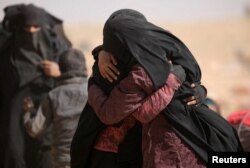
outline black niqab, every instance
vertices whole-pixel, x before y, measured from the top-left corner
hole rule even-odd
[[[43,9],[36,6],[32,4],[24,5],[26,4],[19,4],[17,5],[7,6],[4,10],[5,15],[3,21],[3,25],[6,30],[10,32],[15,32],[15,30],[22,28],[25,26],[30,25],[35,25],[41,27],[45,26],[50,27],[54,27],[55,25],[62,24],[62,20],[59,19],[49,13]]]
[[[45,132],[41,138],[37,139],[33,139],[26,134],[23,123],[23,109],[22,107],[24,98],[28,96],[32,98],[36,107],[37,107],[43,98],[44,95],[53,88],[54,80],[52,77],[47,77],[43,72],[40,66],[40,62],[45,59],[53,61],[57,61],[58,55],[72,46],[64,34],[62,26],[62,21],[53,16],[44,10],[31,4],[27,5],[21,4],[6,7],[4,11],[5,15],[0,27],[0,82],[0,130],[2,134],[0,138],[0,146],[2,146],[1,152],[4,156],[0,160],[4,162],[5,167],[38,167],[44,167],[48,168],[52,167],[48,152],[49,152],[50,140],[48,132]],[[29,33],[24,31],[24,27],[32,25],[41,27],[41,30],[35,33]]]
[[[146,70],[150,76],[156,88],[158,88],[164,84],[168,75],[170,71],[170,66],[166,63],[169,59],[175,64],[182,65],[187,72],[187,80],[189,83],[184,84],[188,86],[192,83],[196,83],[200,82],[201,76],[201,72],[198,64],[194,57],[182,41],[169,32],[147,21],[145,17],[140,13],[134,10],[128,9],[123,9],[117,11],[112,14],[106,22],[104,27],[103,36],[103,45],[104,49],[110,52],[115,55],[118,59],[128,65],[132,65],[126,60],[131,60],[130,56],[131,57],[135,58]],[[190,87],[191,94],[192,90]]]
[[[118,60],[118,68],[121,73],[116,81],[112,83],[101,77],[96,60],[93,67],[93,77],[89,80],[94,80],[108,95],[113,87],[118,84],[120,80],[126,76],[134,63],[139,63],[145,68],[152,80],[156,88],[163,86],[170,71],[170,66],[166,63],[169,59],[175,64],[181,65],[185,70],[187,76],[186,80],[176,94],[170,104],[163,112],[177,134],[205,161],[207,161],[207,151],[239,151],[241,148],[237,135],[234,130],[226,120],[204,106],[186,107],[181,101],[182,97],[193,95],[193,91],[190,87],[191,83],[199,83],[201,79],[201,72],[199,66],[191,53],[185,45],[176,37],[170,33],[148,22],[142,14],[136,11],[129,9],[123,9],[113,13],[106,22],[104,28],[104,32],[103,46],[97,47],[92,53],[96,59],[99,51],[104,49],[112,53]],[[87,104],[82,112],[76,132],[72,141],[71,152],[71,168],[86,167],[91,156],[91,152],[96,138],[105,127],[99,120],[91,107]],[[120,146],[118,157],[132,161],[141,161],[140,145],[141,141],[140,128],[133,127],[127,135],[125,140]]]
[[[104,49],[111,53],[120,61],[128,65],[127,68],[132,69],[129,60],[135,59],[142,66],[143,66],[151,78],[155,87],[158,88],[163,85],[164,85],[167,77],[170,72],[170,67],[167,61],[171,60],[173,64],[181,65],[185,70],[187,78],[181,87],[175,94],[173,99],[167,108],[163,112],[177,134],[205,161],[207,161],[207,151],[233,152],[241,150],[241,146],[237,135],[231,125],[224,119],[212,111],[201,105],[189,107],[184,105],[181,101],[183,97],[187,97],[193,94],[193,90],[189,87],[193,83],[200,83],[201,79],[201,70],[195,58],[182,41],[169,32],[147,21],[143,15],[136,11],[129,9],[123,9],[113,13],[105,24],[103,35],[103,45]]]
[[[43,60],[57,61],[58,54],[63,51],[69,48],[71,44],[65,36],[62,30],[62,21],[53,16],[41,8],[37,7],[32,4],[24,5],[23,3],[18,5],[9,6],[4,9],[5,13],[3,24],[4,29],[11,33],[9,41],[10,46],[9,47],[6,55],[10,55],[12,65],[16,71],[19,80],[18,85],[19,88],[22,87],[30,82],[40,78],[40,82],[47,82],[47,85],[52,85],[52,80],[45,76],[40,66],[40,62]],[[40,27],[40,30],[37,32],[26,32],[24,28],[31,25]]]
[[[20,12],[21,17],[20,19],[22,24],[21,25],[22,27],[26,26],[33,25],[37,26],[42,27],[47,24],[49,19],[47,18],[46,13],[43,9],[33,6],[35,5],[30,4],[23,8],[22,7],[21,14]]]
[[[163,49],[159,47],[158,43],[158,39],[151,33],[150,26],[148,26],[146,18],[141,14],[133,10],[127,9],[118,11],[111,15],[105,24],[103,32],[103,46],[105,50],[113,54],[117,59],[125,64],[130,68],[134,61],[132,60],[134,59],[142,65],[146,70],[149,74],[156,88],[158,88],[164,84],[168,75],[170,70],[170,66],[166,63],[167,61],[166,53]]]

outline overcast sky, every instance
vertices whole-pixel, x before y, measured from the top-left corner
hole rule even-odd
[[[243,16],[244,11],[244,7],[246,4],[250,5],[250,0],[0,0],[0,9],[1,7],[0,17],[2,20],[3,16],[3,8],[7,6],[12,4],[23,3],[32,3],[36,5],[44,8],[51,13],[56,16],[62,19],[67,23],[74,22],[103,22],[107,19],[110,14],[116,10],[123,8],[130,8],[135,9],[143,13],[148,19],[158,21],[197,21],[207,19],[211,19],[232,18],[239,17]]]

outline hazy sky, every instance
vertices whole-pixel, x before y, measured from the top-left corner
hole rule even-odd
[[[103,22],[107,19],[110,14],[116,10],[123,8],[130,8],[135,9],[141,12],[149,19],[157,21],[185,21],[189,20],[193,21],[197,21],[205,19],[215,19],[226,18],[239,17],[243,15],[244,11],[244,5],[250,5],[250,0],[0,0],[0,9],[1,7],[0,17],[2,20],[3,16],[3,8],[9,5],[19,3],[33,3],[44,8],[51,13],[56,16],[62,19],[67,23],[74,22]]]

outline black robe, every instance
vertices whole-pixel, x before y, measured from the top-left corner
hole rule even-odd
[[[32,139],[26,132],[23,125],[23,99],[29,95],[34,100],[36,108],[38,106],[44,94],[45,94],[53,88],[54,81],[51,77],[46,77],[39,65],[40,61],[46,59],[53,61],[57,61],[57,58],[60,53],[70,47],[71,45],[65,36],[62,30],[62,21],[51,15],[42,9],[31,4],[27,5],[21,4],[16,5],[5,7],[5,16],[2,22],[0,42],[0,112],[0,130],[1,132],[0,143],[2,157],[0,159],[2,163],[1,167],[5,168],[26,167],[34,168],[36,167],[47,168],[52,167],[50,155],[50,134],[48,133],[40,139]],[[32,24],[40,26],[41,30],[36,33],[28,33],[24,31],[24,26],[27,24]]]
[[[170,67],[167,63],[169,59],[174,64],[181,65],[185,70],[187,78],[180,88],[175,94],[173,99],[169,105],[163,112],[175,131],[198,155],[202,159],[207,162],[207,155],[209,151],[230,152],[242,151],[241,145],[238,137],[232,126],[224,119],[203,105],[189,107],[182,103],[182,99],[194,94],[193,89],[189,86],[193,83],[200,84],[201,78],[201,73],[199,65],[192,54],[185,45],[179,39],[169,32],[147,21],[145,17],[140,13],[136,11],[128,9],[123,9],[115,12],[111,15],[105,24],[104,29],[103,48],[114,55],[118,61],[118,69],[125,74],[120,76],[123,78],[135,62],[141,64],[145,69],[151,78],[156,89],[162,86],[165,82],[167,77],[170,72]],[[84,109],[76,132],[73,139],[71,151],[72,163],[72,168],[87,167],[87,163],[90,155],[90,151],[96,137],[104,127],[100,122],[90,106],[88,104]],[[93,69],[95,82],[108,94],[113,85],[108,85],[108,82],[102,79],[98,71],[98,67],[95,62]]]
[[[134,59],[140,63],[145,69],[151,78],[156,89],[163,86],[170,71],[169,65],[166,61],[171,60],[173,64],[180,65],[184,68],[186,75],[186,80],[182,84],[181,88],[176,92],[170,104],[163,111],[168,121],[176,132],[206,163],[208,158],[206,154],[210,151],[217,152],[234,152],[242,150],[238,136],[233,127],[223,118],[207,108],[206,106],[201,105],[189,107],[182,102],[183,98],[186,98],[194,94],[194,90],[190,87],[192,83],[201,83],[201,70],[195,58],[183,42],[175,36],[169,32],[147,21],[143,15],[136,11],[128,9],[122,9],[113,13],[106,22],[104,28],[104,39],[103,41],[104,49],[115,55],[119,61],[128,64],[128,69],[131,68],[130,62]]]

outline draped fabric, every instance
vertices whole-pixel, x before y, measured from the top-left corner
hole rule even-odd
[[[21,87],[33,80],[37,78],[42,77],[42,70],[39,66],[40,61],[47,59],[48,60],[56,60],[59,52],[65,50],[71,46],[70,42],[68,40],[65,36],[62,30],[62,21],[56,18],[47,12],[43,9],[35,6],[31,4],[27,5],[22,4],[18,5],[9,6],[4,9],[5,13],[5,16],[2,22],[4,29],[11,34],[8,40],[11,45],[2,52],[8,52],[7,57],[10,57],[11,63],[14,69],[16,69],[20,81],[19,82],[18,87]],[[24,31],[24,27],[31,25],[39,26],[41,29],[40,31],[32,33]],[[47,78],[42,80],[47,81]],[[34,71],[30,71],[31,68]]]
[[[187,76],[186,80],[175,94],[174,98],[168,107],[163,111],[168,121],[176,132],[178,136],[182,138],[204,161],[207,161],[207,151],[237,151],[241,150],[241,146],[233,128],[221,117],[212,111],[201,105],[193,107],[187,107],[180,100],[194,94],[192,88],[190,87],[191,83],[200,83],[201,77],[200,67],[192,54],[182,41],[169,32],[151,23],[139,12],[129,9],[122,9],[113,13],[106,22],[103,31],[103,45],[94,49],[92,54],[96,60],[93,66],[93,78],[90,79],[89,84],[94,80],[108,95],[116,84],[127,75],[133,64],[138,63],[143,66],[151,78],[156,89],[163,85],[170,72],[170,66],[167,62],[171,60],[173,64],[181,65],[185,70]],[[88,162],[91,156],[91,152],[95,139],[105,127],[99,120],[91,107],[87,104],[83,111],[75,134],[73,139],[71,148],[72,168],[88,167]],[[98,56],[96,56],[101,49],[103,49],[113,54],[118,59],[118,68],[121,74],[116,82],[110,83],[100,75],[97,62]],[[134,156],[139,162],[141,157],[140,148],[140,132],[133,127],[130,134],[128,133],[127,137],[133,135],[137,141],[125,140],[124,141],[126,147],[120,149],[119,154],[125,152],[124,158]],[[134,146],[133,150],[130,149]]]
[[[182,98],[192,95],[193,90],[189,87],[193,83],[200,83],[201,79],[201,71],[199,66],[193,55],[182,41],[169,32],[147,21],[143,15],[136,11],[129,9],[122,9],[113,13],[105,23],[103,35],[103,45],[104,49],[113,54],[120,61],[126,64],[128,69],[131,69],[130,62],[134,59],[144,67],[151,78],[156,88],[158,88],[163,85],[169,73],[169,65],[166,61],[171,60],[173,64],[181,65],[185,70],[187,78],[181,87],[176,93],[171,103],[163,112],[166,116],[166,119],[169,121],[176,132],[187,144],[191,146],[196,153],[205,161],[207,161],[207,152],[210,151],[233,152],[241,150],[241,146],[237,135],[232,127],[226,120],[212,111],[201,105],[192,107],[187,107],[181,102]]]
[[[0,138],[0,143],[4,144],[1,150],[4,156],[0,158],[5,162],[3,167],[13,167],[11,168],[27,166],[28,167],[43,166],[48,168],[52,166],[47,153],[50,143],[46,136],[39,140],[30,138],[24,131],[22,116],[23,112],[22,108],[23,98],[29,96],[36,99],[36,107],[38,106],[43,94],[47,93],[54,85],[54,81],[51,77],[47,77],[43,72],[39,62],[46,59],[52,61],[57,61],[59,54],[72,46],[64,34],[61,20],[53,16],[43,9],[31,4],[18,4],[16,5],[9,6],[4,9],[4,18],[1,24],[0,51],[0,113],[0,129],[3,134]],[[32,33],[24,31],[24,28],[31,25],[40,27],[40,31]],[[43,158],[46,162],[42,163]],[[25,164],[24,160],[28,161]]]

